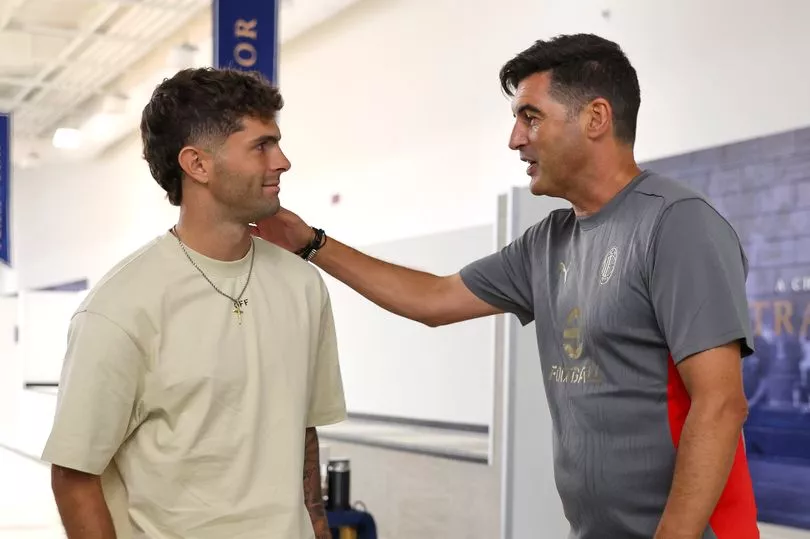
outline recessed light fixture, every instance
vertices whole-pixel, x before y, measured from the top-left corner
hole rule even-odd
[[[78,129],[70,128],[58,128],[54,133],[52,143],[55,148],[64,149],[75,149],[79,147],[81,143],[81,133]]]

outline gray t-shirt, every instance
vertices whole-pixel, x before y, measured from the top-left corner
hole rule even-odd
[[[690,355],[737,340],[745,357],[752,352],[752,334],[746,295],[747,260],[735,231],[704,197],[677,182],[645,170],[596,214],[578,218],[570,208],[553,212],[499,252],[469,264],[460,272],[464,282],[478,297],[517,316],[523,325],[535,321],[542,372],[552,419],[555,477],[573,539],[650,539],[656,530],[671,486],[677,447],[690,400],[675,366]],[[703,538],[758,538],[755,504],[741,437],[731,477]]]

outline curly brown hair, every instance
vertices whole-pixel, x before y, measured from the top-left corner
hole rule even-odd
[[[252,118],[264,121],[272,120],[283,106],[283,100],[278,89],[259,73],[231,69],[193,68],[180,71],[157,86],[143,111],[140,126],[143,148],[143,155],[155,180],[166,191],[168,200],[172,205],[179,206],[182,200],[182,182],[183,172],[178,159],[179,153],[184,146],[191,144],[208,144],[214,147],[222,143],[233,133],[243,129],[242,119]]]

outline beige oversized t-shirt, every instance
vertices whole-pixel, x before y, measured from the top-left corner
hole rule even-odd
[[[120,539],[313,539],[313,530],[303,499],[304,428],[340,422],[346,414],[329,293],[317,269],[296,256],[256,237],[253,271],[242,302],[241,326],[231,301],[218,293],[188,260],[173,235],[167,232],[120,263],[92,290],[72,320],[54,424],[42,458],[51,463],[103,476],[106,497]],[[236,262],[219,262],[188,250],[193,259],[219,289],[236,298],[248,277],[250,254]]]

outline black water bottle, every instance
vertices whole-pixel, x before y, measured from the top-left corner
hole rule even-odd
[[[350,498],[350,463],[349,459],[330,459],[327,470],[328,480],[328,510],[349,510],[351,505]]]

